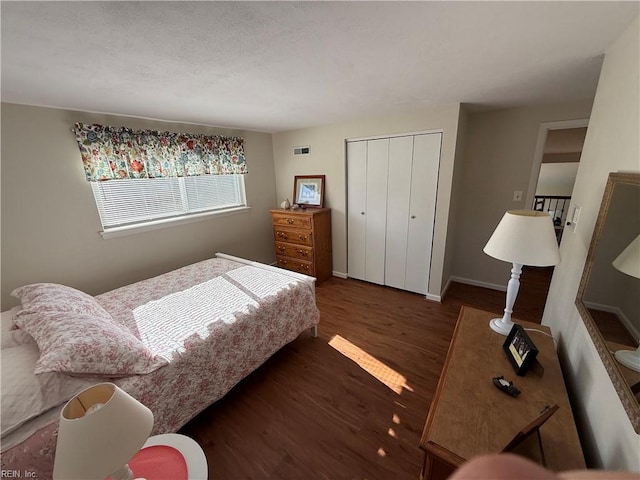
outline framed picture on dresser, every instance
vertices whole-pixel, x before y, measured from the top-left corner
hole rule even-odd
[[[306,208],[323,208],[325,175],[308,175],[304,176],[294,176],[294,201],[293,203]]]

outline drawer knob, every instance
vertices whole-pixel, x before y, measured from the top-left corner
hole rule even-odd
[[[294,219],[288,218],[287,221],[287,223],[292,224],[294,223]]]
[[[286,247],[282,246],[278,246],[278,249],[281,251],[285,251],[286,249]]]
[[[300,249],[299,248],[298,253],[301,254],[303,256],[307,256],[308,254],[308,252],[304,250]]]
[[[306,241],[308,237],[304,235],[299,235],[299,239],[302,240]]]
[[[277,232],[277,236],[280,238],[286,239],[288,238],[286,234],[282,232]]]

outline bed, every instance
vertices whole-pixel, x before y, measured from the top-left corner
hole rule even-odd
[[[215,258],[191,265],[93,297],[64,286],[22,287],[12,293],[21,299],[22,306],[2,313],[2,470],[32,472],[38,478],[51,478],[59,412],[62,405],[76,393],[90,385],[108,379],[149,407],[154,414],[153,434],[174,432],[219,398],[281,348],[307,330],[316,337],[319,313],[315,304],[314,279],[297,273],[217,253]]]

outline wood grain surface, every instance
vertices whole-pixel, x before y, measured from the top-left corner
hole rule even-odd
[[[551,332],[548,327],[513,319],[524,327],[539,351],[537,358],[544,371],[531,371],[521,377],[516,375],[502,348],[506,337],[492,331],[488,325],[493,314],[463,306],[446,363],[421,441],[421,447],[456,467],[476,455],[501,452],[520,430],[535,419],[546,406],[559,405],[559,410],[539,429],[548,468],[557,471],[585,468],[584,458],[552,338],[546,335]],[[517,397],[512,397],[498,390],[491,381],[497,375],[513,382],[522,393]]]
[[[423,452],[418,446],[430,403],[433,399],[460,308],[463,303],[500,313],[504,307],[505,293],[453,282],[441,304],[429,301],[420,295],[355,280],[344,280],[333,277],[317,287],[317,303],[321,313],[318,339],[311,338],[307,332],[277,353],[224,397],[191,421],[180,432],[195,439],[204,449],[208,462],[210,479],[417,479],[422,466]],[[514,316],[539,321],[544,299],[528,293],[524,285],[516,302]],[[349,358],[328,343],[335,338],[335,346],[350,345],[356,361]],[[388,381],[389,376],[402,386],[399,394],[380,380]],[[363,369],[356,360],[374,371],[376,366],[371,356],[379,362],[373,375]],[[522,280],[537,281],[525,267]]]

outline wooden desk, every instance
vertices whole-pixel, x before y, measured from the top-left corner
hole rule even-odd
[[[585,463],[555,348],[551,338],[539,332],[526,331],[539,350],[538,359],[545,371],[541,374],[530,370],[525,377],[517,377],[501,347],[506,337],[491,330],[487,322],[497,315],[467,307],[462,307],[433,402],[430,408],[420,443],[425,455],[421,478],[428,479],[444,478],[464,462],[476,455],[501,452],[518,431],[537,417],[546,405],[558,404],[559,410],[539,429],[548,469],[558,471],[585,468]],[[500,391],[493,385],[492,378],[502,375],[522,392],[516,399]],[[524,327],[550,332],[549,328],[541,325],[515,320]]]

